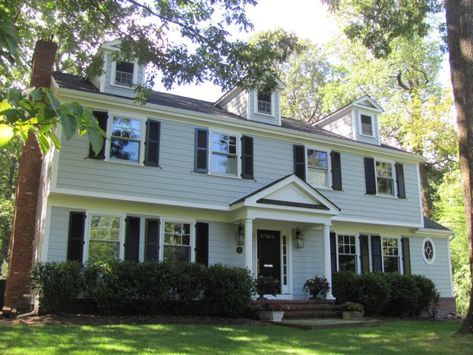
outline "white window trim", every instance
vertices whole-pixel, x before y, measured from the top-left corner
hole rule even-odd
[[[111,57],[111,61],[112,59],[111,66],[111,78],[110,85],[114,87],[117,87],[134,90],[131,86],[129,86],[118,84],[115,83],[116,75],[116,71],[117,61],[113,60],[112,55]],[[133,63],[133,74],[132,85],[134,85],[138,84],[138,76],[139,66],[137,61],[136,59],[134,60],[129,62],[129,63]]]
[[[381,246],[382,266],[382,270],[385,274],[384,259],[385,258],[384,253],[383,240],[386,239],[395,239],[397,242],[398,256],[398,264],[399,266],[398,271],[402,276],[404,273],[402,259],[403,257],[401,245],[401,237],[399,236],[383,235],[380,236],[381,240]],[[370,252],[370,257],[371,255],[371,250]]]
[[[144,166],[144,162],[146,133],[146,123],[148,119],[147,117],[132,114],[124,112],[112,111],[108,112],[107,130],[106,135],[107,135],[105,144],[105,161],[112,163],[124,164],[131,166]],[[140,154],[138,162],[129,161],[117,159],[110,159],[111,143],[112,135],[113,121],[114,117],[118,117],[123,118],[134,120],[141,120],[140,141]]]
[[[119,256],[118,260],[124,260],[124,252],[125,230],[125,222],[126,214],[120,213],[107,212],[99,211],[100,212],[94,211],[86,211],[86,220],[87,218],[86,226],[87,226],[84,237],[85,239],[83,247],[83,257],[84,265],[88,261],[89,257],[89,252],[91,221],[93,216],[106,217],[116,217],[120,218],[119,243]]]
[[[370,114],[362,112],[358,112],[359,133],[361,137],[362,136],[372,138],[376,138],[375,129],[375,119],[373,114]],[[371,121],[372,133],[372,135],[369,135],[362,132],[362,120],[361,117],[363,116],[361,115],[370,117]]]
[[[328,190],[332,190],[332,179],[331,154],[331,150],[326,148],[322,148],[313,146],[305,146],[305,169],[306,181],[307,179],[309,169],[308,164],[308,150],[314,150],[327,153],[327,181],[328,185],[326,186],[313,186],[314,188]]]
[[[395,167],[395,162],[391,160],[387,160],[375,159],[374,160],[375,178],[376,192],[376,196],[380,197],[384,197],[398,199],[397,194],[398,194],[397,189],[397,179]],[[376,167],[377,162],[382,163],[387,163],[391,165],[392,176],[393,182],[393,194],[389,194],[383,193],[378,192],[378,183],[377,179],[378,179]]]
[[[340,271],[339,266],[339,245],[338,236],[351,236],[355,237],[355,255],[354,253],[355,259],[355,274],[361,274],[361,268],[359,255],[360,251],[359,240],[359,234],[355,233],[350,233],[346,232],[348,233],[336,233],[336,269],[338,273]],[[344,255],[354,255],[352,254],[341,254]]]
[[[208,160],[208,171],[207,175],[230,178],[242,179],[241,176],[241,134],[233,132],[223,130],[219,130],[209,129],[208,144],[208,150],[207,154]],[[236,165],[237,163],[236,175],[230,174],[225,174],[214,172],[212,170],[212,134],[221,134],[231,136],[235,136],[236,140]]]
[[[423,259],[426,264],[430,265],[434,264],[436,257],[437,252],[436,251],[436,247],[434,241],[429,237],[426,238],[425,237],[422,243],[422,251],[421,249]],[[427,241],[428,241],[431,243],[433,250],[433,255],[432,260],[429,261],[426,257],[425,255],[424,248]]]
[[[275,112],[275,104],[276,96],[274,90],[271,94],[271,114],[269,114],[261,112],[258,111],[258,90],[254,90],[254,113],[260,115],[270,117],[276,117]]]
[[[190,224],[190,262],[193,263],[195,262],[195,247],[196,249],[195,240],[195,229],[196,221],[187,219],[177,218],[166,218],[161,220],[160,226],[160,230],[159,251],[159,255],[158,257],[161,262],[164,260],[164,238],[165,224],[166,222],[175,223],[183,223]]]

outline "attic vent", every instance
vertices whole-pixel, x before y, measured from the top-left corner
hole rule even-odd
[[[131,86],[133,83],[133,77],[134,65],[133,63],[125,62],[118,62],[116,66],[115,84],[122,85]]]
[[[271,109],[271,93],[268,93],[258,92],[257,99],[257,109],[258,113],[261,113],[270,115],[272,114]]]

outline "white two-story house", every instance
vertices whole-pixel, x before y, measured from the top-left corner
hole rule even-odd
[[[214,103],[153,91],[145,105],[135,103],[132,85],[142,83],[145,69],[136,62],[115,62],[112,53],[119,50],[116,41],[104,45],[101,51],[104,57],[103,75],[89,80],[60,72],[53,73],[53,92],[64,102],[76,101],[92,109],[107,135],[103,149],[97,156],[90,148],[86,137],[73,137],[70,141],[63,140],[61,151],[53,154],[50,165],[44,226],[38,248],[38,261],[78,260],[82,262],[115,259],[135,261],[183,261],[207,264],[220,263],[247,268],[255,275],[270,275],[280,280],[280,299],[305,299],[302,287],[308,278],[323,274],[330,282],[333,271],[351,270],[357,273],[376,272],[395,272],[424,275],[434,281],[445,304],[452,304],[453,298],[449,246],[451,231],[423,217],[418,166],[424,158],[380,143],[378,115],[383,111],[370,97],[362,97],[313,125],[280,116],[280,87],[269,93],[234,88]]]

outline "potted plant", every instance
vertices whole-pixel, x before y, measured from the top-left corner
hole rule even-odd
[[[283,307],[281,303],[274,301],[270,301],[265,300],[258,302],[257,309],[257,313],[260,320],[264,321],[281,322],[284,315]]]
[[[265,299],[264,295],[271,295],[276,296],[277,293],[280,293],[280,288],[279,281],[274,278],[270,276],[258,276],[258,277],[254,282],[254,288],[259,297],[257,299],[261,300]]]
[[[306,294],[308,293],[310,294],[312,299],[325,299],[326,296],[330,289],[330,285],[325,277],[314,276],[316,277],[309,279],[305,282],[303,286],[303,290]]]
[[[346,302],[341,305],[342,315],[343,319],[359,319],[363,318],[363,305],[362,305],[358,303],[350,302]]]

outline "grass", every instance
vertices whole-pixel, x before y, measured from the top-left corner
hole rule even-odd
[[[293,354],[325,353],[339,354],[354,353],[401,354],[411,353],[420,354],[473,354],[473,335],[459,336],[454,333],[459,327],[459,322],[399,321],[395,321],[370,327],[312,330],[302,330],[276,326],[198,325],[165,324],[143,325],[0,325],[0,353],[13,354],[61,354],[65,353],[80,354],[123,353],[137,354],[156,353],[179,354],[187,353],[208,354],[268,354],[272,353]]]

